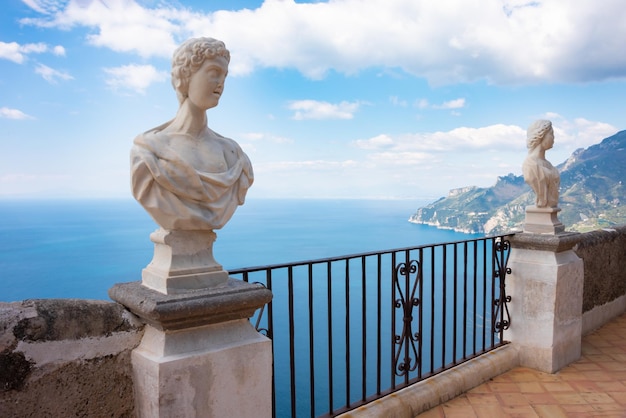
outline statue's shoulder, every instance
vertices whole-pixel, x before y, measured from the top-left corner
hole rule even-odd
[[[523,164],[523,165],[530,166],[536,166],[541,164],[542,160],[542,159],[534,155],[529,155],[524,159]]]
[[[164,128],[166,128],[171,122],[171,120],[160,125],[150,129],[136,136],[133,142],[136,145],[142,146],[148,148],[155,148],[158,144],[162,144],[164,141],[167,142],[169,138],[168,134],[163,133]]]
[[[169,141],[169,135],[162,132],[159,128],[155,128],[144,132],[136,136],[133,142],[134,145],[155,152],[159,149],[165,144]]]
[[[226,146],[231,149],[236,150],[234,151],[240,152],[242,151],[240,145],[234,140],[230,138],[224,136],[214,131],[212,131],[215,136]]]

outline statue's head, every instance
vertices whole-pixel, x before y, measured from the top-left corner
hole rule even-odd
[[[537,120],[531,124],[528,128],[527,133],[527,149],[533,149],[540,145],[547,133],[552,131],[552,125],[551,121],[547,120]]]
[[[180,45],[174,52],[172,62],[171,82],[176,92],[179,103],[182,103],[188,95],[189,81],[191,77],[203,64],[207,60],[215,59],[217,57],[223,57],[228,63],[230,60],[230,53],[223,42],[212,38],[205,37],[189,39]]]

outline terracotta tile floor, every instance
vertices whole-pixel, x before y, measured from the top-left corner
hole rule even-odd
[[[518,367],[483,384],[458,397],[418,415],[419,418],[457,417],[461,418],[528,417],[626,417],[626,313],[582,339],[582,358],[554,374],[545,373],[526,368]]]

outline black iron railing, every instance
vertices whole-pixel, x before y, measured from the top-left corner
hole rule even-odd
[[[232,270],[230,275],[251,282],[260,282],[272,290],[275,299],[252,321],[273,340],[274,360],[274,413],[276,417],[335,416],[487,352],[504,344],[503,333],[510,323],[507,305],[511,298],[505,293],[505,279],[510,270],[507,266],[509,247],[506,235],[465,241],[359,254],[294,263]]]

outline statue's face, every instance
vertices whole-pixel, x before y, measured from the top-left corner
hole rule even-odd
[[[218,56],[211,59],[206,59],[202,65],[196,72],[191,75],[189,82],[188,99],[195,105],[200,108],[205,110],[217,106],[224,88],[224,84],[228,70],[228,62],[224,57]]]
[[[548,132],[544,135],[543,141],[542,141],[544,149],[549,149],[553,147],[554,143],[554,133],[552,128],[550,128]]]

